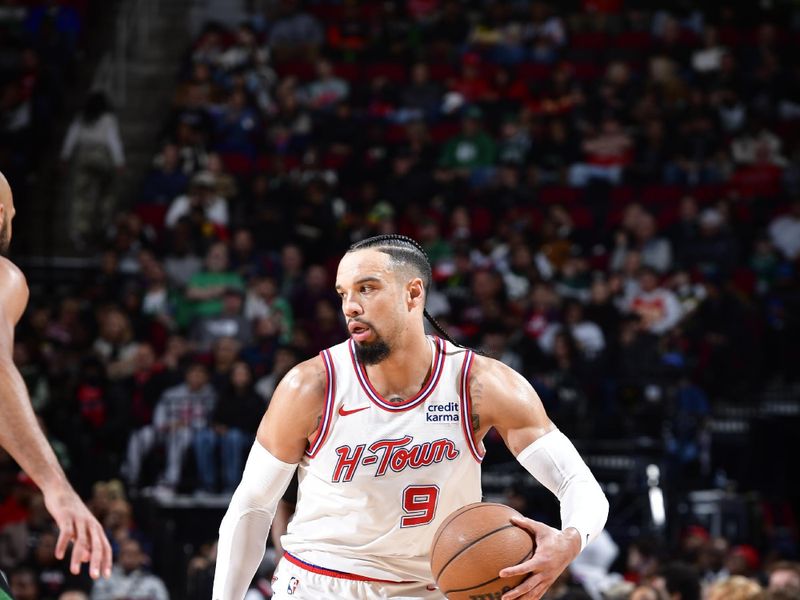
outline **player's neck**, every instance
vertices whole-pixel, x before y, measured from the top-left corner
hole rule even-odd
[[[394,347],[390,356],[376,365],[370,365],[366,367],[368,377],[373,386],[382,396],[391,402],[395,399],[399,401],[407,399],[417,393],[429,377],[433,356],[433,345],[423,331],[418,335],[414,335]]]

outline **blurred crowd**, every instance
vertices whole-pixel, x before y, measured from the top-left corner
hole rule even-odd
[[[247,448],[277,382],[293,365],[346,337],[333,281],[337,262],[349,244],[370,235],[395,232],[413,236],[425,247],[435,272],[427,309],[457,340],[510,364],[533,383],[552,418],[569,436],[586,440],[650,438],[662,445],[674,489],[713,486],[717,472],[709,421],[718,404],[757,404],[766,386],[795,389],[800,361],[800,137],[800,10],[777,3],[772,11],[733,3],[675,2],[660,10],[635,1],[531,2],[296,2],[263,3],[251,20],[234,27],[207,23],[185,56],[157,155],[132,208],[105,217],[84,210],[81,242],[101,254],[99,268],[78,285],[34,298],[16,336],[15,356],[57,453],[114,537],[121,586],[145,574],[152,541],[136,527],[127,495],[227,494],[238,482]],[[60,565],[50,563],[51,528],[36,491],[1,460],[0,564],[38,590],[16,598],[64,598],[73,581]],[[674,554],[696,570],[663,562],[668,555],[640,545],[628,551],[628,579],[643,585],[606,598],[698,598],[697,581],[750,589],[773,581],[764,570],[781,558],[797,558],[796,527],[788,543],[746,572],[707,562],[718,544],[746,543],[714,539]],[[108,166],[123,160],[115,134],[89,137],[64,157],[82,160],[101,150]],[[213,548],[204,548],[191,564],[201,573],[213,562]],[[756,598],[748,592],[707,592],[707,598]],[[107,192],[86,168],[84,184]],[[91,598],[119,597],[96,585]],[[163,597],[155,577],[148,597]],[[797,577],[796,563],[779,572]]]
[[[51,140],[51,129],[65,110],[64,92],[73,76],[84,35],[89,0],[2,0],[0,4],[0,169],[11,181],[26,181],[37,165],[38,156]]]

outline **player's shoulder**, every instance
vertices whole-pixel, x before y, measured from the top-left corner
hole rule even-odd
[[[28,299],[29,292],[26,278],[20,269],[12,262],[4,257],[0,257],[0,301],[0,312],[11,311],[14,317],[18,318],[24,309]]]
[[[500,382],[508,378],[516,378],[521,376],[518,372],[497,359],[476,353],[470,371],[472,377],[479,376],[486,378],[496,379]]]
[[[0,289],[14,289],[14,288],[27,290],[27,282],[25,277],[20,268],[7,258],[0,256],[0,285],[1,283]]]
[[[310,403],[319,402],[324,402],[327,385],[327,371],[322,358],[317,355],[298,364],[288,371],[280,383],[277,392],[287,394],[295,399]]]

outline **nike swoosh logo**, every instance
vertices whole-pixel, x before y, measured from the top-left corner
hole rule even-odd
[[[365,410],[369,408],[369,406],[359,408],[350,410],[346,410],[343,405],[339,407],[338,414],[341,416],[345,416],[349,415]]]

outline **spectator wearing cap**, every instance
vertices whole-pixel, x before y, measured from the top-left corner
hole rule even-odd
[[[532,61],[548,64],[554,63],[558,57],[560,51],[567,43],[566,27],[561,17],[553,13],[551,6],[546,2],[538,0],[530,3],[530,21],[523,26],[522,38],[528,49],[528,55]]]
[[[173,229],[181,218],[198,214],[203,222],[208,222],[218,227],[223,228],[227,227],[229,222],[228,200],[216,194],[216,179],[213,174],[208,171],[201,171],[192,178],[188,193],[177,197],[173,200],[165,217],[165,226]]]
[[[699,229],[699,236],[686,244],[682,250],[684,254],[687,267],[697,269],[704,274],[717,273],[723,276],[729,276],[738,264],[739,258],[739,244],[735,233],[731,230],[724,213],[715,208],[707,208],[701,212],[698,219]]]
[[[739,544],[731,548],[726,561],[726,569],[731,576],[741,576],[745,578],[750,578],[756,576],[759,571],[761,560],[758,552],[752,545],[746,544]]]

